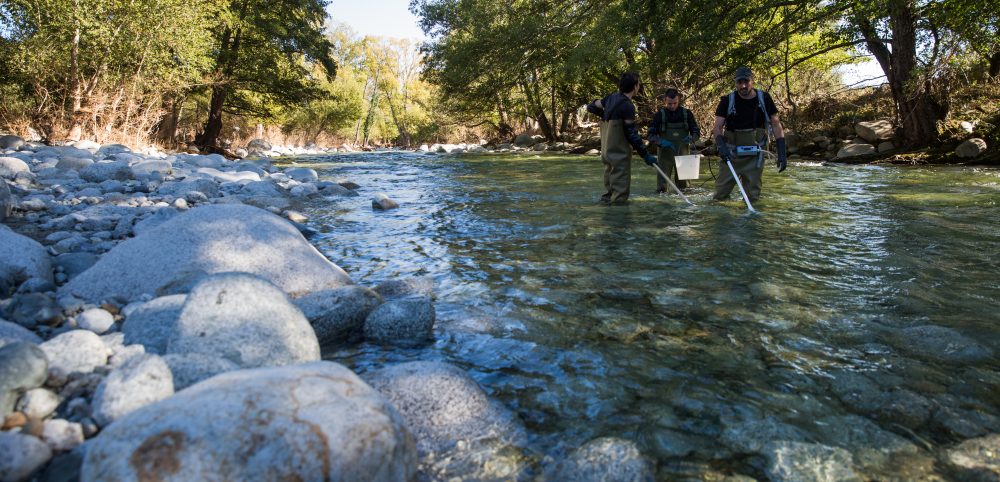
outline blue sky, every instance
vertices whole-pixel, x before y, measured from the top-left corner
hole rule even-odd
[[[331,0],[327,10],[334,21],[347,24],[360,36],[368,35],[421,40],[426,39],[418,25],[418,18],[409,12],[409,6],[410,0]]]

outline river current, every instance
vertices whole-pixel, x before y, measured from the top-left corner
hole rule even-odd
[[[600,206],[602,167],[598,157],[524,154],[444,156],[391,152],[298,157],[283,163],[317,169],[321,179],[357,182],[359,197],[312,200],[305,207],[318,249],[365,287],[396,278],[425,277],[435,282],[436,341],[422,348],[391,348],[369,344],[326,349],[324,356],[362,373],[389,363],[439,359],[466,369],[488,393],[522,418],[530,436],[529,454],[536,468],[595,437],[614,436],[634,441],[657,464],[660,479],[718,479],[728,474],[761,477],[767,444],[781,439],[846,449],[863,478],[883,480],[950,479],[939,460],[957,443],[1000,431],[1000,333],[996,301],[1000,296],[1000,172],[988,169],[827,165],[795,162],[781,175],[769,165],[757,214],[748,214],[735,190],[731,202],[711,203],[712,177],[705,160],[687,206],[676,196],[656,196],[653,171],[637,161],[633,166],[632,199],[627,206]],[[400,203],[398,210],[373,211],[370,198],[381,191]]]

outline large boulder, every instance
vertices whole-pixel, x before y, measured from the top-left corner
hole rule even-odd
[[[874,143],[881,140],[887,140],[893,138],[894,134],[894,128],[891,121],[887,120],[879,120],[875,121],[860,122],[855,125],[855,131],[858,136],[871,143]]]
[[[20,148],[25,145],[25,141],[22,137],[14,135],[5,135],[0,137],[0,149],[4,150],[8,149],[15,150],[21,149]]]
[[[848,144],[839,150],[836,155],[837,159],[871,155],[878,153],[876,147],[870,144]]]
[[[354,285],[334,289],[315,292],[296,299],[294,303],[304,314],[312,326],[321,345],[345,341],[351,341],[361,337],[365,320],[370,313],[383,302],[382,298],[371,289]]]
[[[52,282],[53,278],[51,259],[43,246],[32,239],[16,233],[4,225],[0,225],[0,296],[6,296],[5,291],[28,279],[37,278]]]
[[[118,245],[103,256],[95,266],[73,279],[61,288],[61,292],[94,302],[117,296],[131,302],[143,294],[172,294],[183,291],[164,292],[181,285],[190,286],[202,275],[236,271],[254,274],[271,282],[291,296],[352,284],[348,274],[325,258],[287,221],[262,209],[236,204],[220,204],[197,207]]]
[[[977,157],[987,150],[987,146],[986,141],[980,138],[973,138],[965,141],[955,148],[955,153],[958,157],[965,158],[973,158]]]
[[[317,182],[319,178],[317,173],[314,169],[298,167],[300,168],[293,168],[287,169],[283,172],[290,178],[299,182],[306,183],[312,182],[313,183]]]
[[[523,445],[526,440],[526,433],[518,418],[499,403],[490,399],[474,380],[461,369],[442,362],[409,362],[377,370],[366,375],[365,379],[374,388],[380,392],[399,410],[416,440],[417,451],[421,457],[421,470],[432,480],[446,480],[458,476],[472,480],[513,480],[517,477],[485,472],[500,467],[517,466],[516,462],[499,460],[513,448]]]
[[[17,481],[28,480],[34,471],[40,468],[52,458],[52,451],[47,444],[38,438],[31,435],[11,432],[0,432],[0,451],[3,455],[0,459],[0,480],[7,481]]]
[[[178,318],[187,296],[182,294],[160,297],[146,302],[129,313],[122,327],[125,345],[139,344],[144,345],[146,353],[165,354],[168,340],[172,335]]]
[[[417,468],[413,441],[393,407],[349,370],[333,362],[318,362],[302,365],[228,372],[197,384],[169,398],[141,408],[111,424],[89,445],[80,474],[80,481],[208,480],[359,480],[392,482],[413,480]]]
[[[25,342],[33,344],[38,344],[42,343],[42,339],[32,331],[18,324],[0,319],[0,348],[7,345],[19,342]]]
[[[316,335],[303,313],[290,302],[284,292],[265,280],[245,273],[223,273],[206,278],[195,286],[185,302],[167,345],[167,354],[194,353],[221,356],[244,368],[285,365],[320,360],[320,350]]]
[[[6,178],[7,179],[14,179],[18,173],[30,173],[30,169],[26,163],[20,159],[13,157],[0,157],[0,179]]]

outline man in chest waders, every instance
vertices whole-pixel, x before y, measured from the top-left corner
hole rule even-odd
[[[675,155],[689,155],[692,142],[700,137],[700,130],[691,111],[681,106],[681,95],[677,89],[671,88],[665,91],[663,99],[663,107],[656,113],[648,131],[647,138],[658,146],[657,158],[660,169],[666,174],[672,178],[678,188],[683,189],[689,186],[688,180],[677,180],[677,171],[675,165]],[[665,193],[667,189],[667,183],[663,176],[657,175],[657,194]]]
[[[756,202],[762,190],[763,156],[768,144],[769,132],[773,133],[777,150],[778,172],[782,172],[787,166],[786,144],[777,109],[769,93],[754,89],[751,69],[741,66],[735,73],[736,90],[722,98],[716,110],[716,120],[713,131],[722,163],[715,185],[715,200],[726,200],[736,183],[725,162],[730,161],[739,176],[750,202]]]
[[[632,149],[636,150],[647,164],[652,165],[656,164],[656,158],[647,151],[637,130],[636,119],[636,110],[631,98],[639,91],[640,85],[638,73],[626,73],[621,76],[619,83],[619,91],[602,99],[596,100],[586,106],[589,113],[601,116],[600,129],[602,161],[604,165],[604,181],[605,193],[600,197],[603,204],[624,204],[628,199],[630,190]]]

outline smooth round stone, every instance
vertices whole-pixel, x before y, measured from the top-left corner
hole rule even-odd
[[[0,417],[6,416],[14,409],[16,401],[23,391],[39,387],[46,381],[48,370],[48,363],[46,355],[39,347],[31,343],[17,342],[0,348]]]
[[[49,360],[49,373],[58,377],[64,377],[76,372],[89,373],[98,367],[106,364],[111,352],[98,335],[90,331],[84,330],[73,330],[61,334],[41,344],[40,348],[44,351]]]
[[[574,451],[569,458],[560,464],[555,480],[562,480],[578,482],[653,482],[655,475],[654,465],[639,450],[634,442],[612,437],[605,437],[591,441]]]
[[[99,308],[91,308],[76,316],[77,324],[80,328],[91,331],[97,334],[103,334],[113,326],[115,320],[113,315],[107,311]]]
[[[0,480],[7,481],[17,481],[26,480],[29,476],[52,458],[52,451],[46,443],[34,436],[10,432],[0,432],[0,455]]]
[[[68,451],[72,450],[84,442],[83,430],[81,424],[62,419],[45,420],[42,435],[42,439],[53,451],[60,452]]]
[[[174,392],[173,380],[170,369],[158,355],[145,354],[136,356],[114,369],[98,386],[93,399],[93,417],[100,426],[104,426],[144,406],[171,396]]]
[[[35,344],[39,344],[43,341],[36,334],[20,325],[0,319],[0,347],[2,347],[17,342],[25,342]]]
[[[369,314],[364,323],[363,330],[365,338],[373,342],[409,346],[425,343],[433,339],[433,327],[435,319],[435,311],[430,297],[413,297],[403,299],[391,300],[380,305]]]

